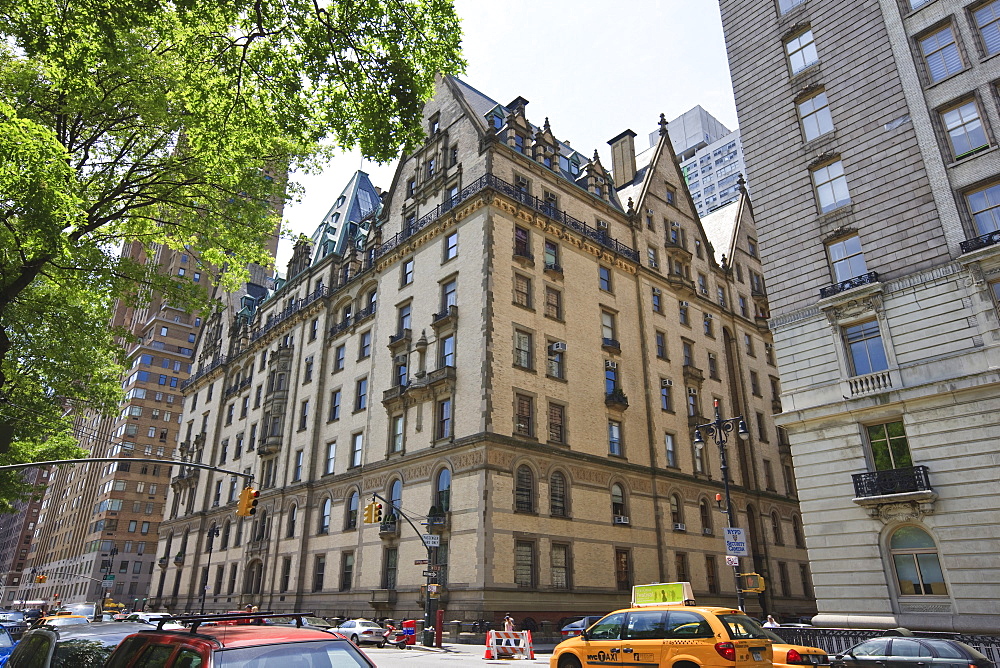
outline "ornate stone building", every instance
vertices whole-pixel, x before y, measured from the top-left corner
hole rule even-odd
[[[1000,71],[1000,0],[770,0],[752,3],[720,0],[749,178],[753,184],[782,384],[782,414],[776,419],[789,431],[818,606],[817,624],[995,633],[1000,626],[1000,584],[997,486],[1000,458],[997,296],[1000,292],[1000,158],[995,135],[1000,123],[997,88]]]
[[[207,323],[198,345],[195,374],[186,386],[182,449],[187,458],[253,474],[262,493],[256,515],[245,521],[233,515],[241,482],[231,475],[183,470],[175,476],[160,539],[161,567],[152,592],[155,604],[173,611],[194,610],[207,583],[207,610],[232,609],[250,603],[269,609],[309,609],[325,615],[421,617],[425,569],[435,572],[449,620],[489,618],[508,613],[538,621],[609,610],[628,603],[632,583],[690,580],[701,603],[735,603],[734,578],[724,559],[718,450],[693,448],[692,426],[707,420],[717,399],[725,416],[745,414],[752,437],[729,444],[738,523],[750,531],[754,567],[773,583],[750,607],[788,617],[814,612],[787,443],[772,421],[779,390],[750,206],[745,197],[700,225],[662,123],[658,144],[636,156],[631,130],[612,139],[613,171],[557,139],[549,122],[530,124],[523,97],[502,106],[456,78],[446,78],[425,108],[426,143],[401,160],[390,188],[382,194],[359,172],[311,240],[297,245],[285,281],[250,288],[232,310]],[[365,524],[359,514],[374,492],[387,500],[383,524]],[[403,515],[441,540],[430,556]]]

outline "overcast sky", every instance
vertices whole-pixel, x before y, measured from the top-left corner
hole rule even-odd
[[[548,116],[553,133],[589,157],[597,149],[606,168],[611,166],[608,140],[628,128],[637,133],[636,151],[644,149],[662,111],[669,120],[699,104],[732,130],[738,127],[718,6],[714,0],[620,0],[616,3],[592,0],[508,0],[500,4],[479,0],[454,0],[463,24],[463,53],[468,65],[463,80],[503,105],[520,95],[529,101],[525,116],[538,126]],[[336,157],[320,175],[292,174],[306,188],[302,198],[285,209],[286,228],[298,233],[311,234],[356,169],[364,169],[377,187],[389,188],[396,163],[382,165],[362,161],[358,153]],[[290,254],[290,245],[284,241],[278,255],[278,269],[283,272]]]

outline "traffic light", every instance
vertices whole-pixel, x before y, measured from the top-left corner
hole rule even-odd
[[[363,519],[364,523],[368,524],[372,523],[374,514],[374,503],[369,503],[364,506],[363,512]]]
[[[259,491],[249,486],[241,490],[236,511],[236,515],[242,517],[250,516],[256,513],[256,507],[258,503]]]
[[[47,581],[47,576],[45,575],[37,575],[35,579],[36,584],[37,583],[46,583]]]
[[[374,503],[373,523],[381,523],[383,516],[382,508],[382,504],[378,503]]]
[[[740,588],[745,593],[762,593],[765,589],[765,582],[764,577],[756,573],[740,573]]]

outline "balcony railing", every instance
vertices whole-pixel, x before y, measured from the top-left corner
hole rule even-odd
[[[928,470],[927,466],[913,466],[904,468],[855,474],[852,476],[856,497],[872,497],[932,490],[929,480]]]
[[[638,252],[609,236],[606,231],[592,227],[562,211],[557,209],[543,199],[519,191],[515,186],[500,179],[491,174],[486,174],[467,186],[457,195],[442,203],[375,249],[374,258],[378,258],[391,251],[414,234],[426,227],[460,203],[487,189],[491,189],[515,200],[562,224],[607,248],[633,261],[639,261]]]
[[[226,355],[219,355],[208,363],[200,366],[197,372],[181,383],[180,387],[182,390],[186,388],[203,376],[222,365],[226,364],[228,359]]]
[[[893,388],[892,378],[889,370],[884,370],[861,376],[853,377],[848,379],[851,397],[863,396],[875,393],[887,392]]]
[[[831,297],[839,293],[861,286],[877,283],[879,281],[877,272],[868,272],[868,273],[848,279],[820,289],[820,299]]]
[[[960,242],[960,248],[963,254],[1000,243],[1000,231],[994,231],[969,240]]]

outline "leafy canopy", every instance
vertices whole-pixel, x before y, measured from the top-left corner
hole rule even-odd
[[[421,140],[421,105],[432,93],[435,75],[461,70],[459,22],[448,0],[0,0],[0,464],[74,452],[64,412],[82,407],[113,411],[121,396],[118,377],[123,359],[107,322],[116,298],[143,304],[157,291],[172,303],[205,306],[207,297],[190,283],[157,274],[156,268],[122,257],[121,248],[137,243],[153,258],[157,245],[186,249],[206,267],[220,267],[223,286],[232,287],[245,278],[249,263],[270,264],[268,245],[278,225],[282,202],[297,189],[285,176],[322,158],[321,144],[360,149],[369,158],[385,161]]]

